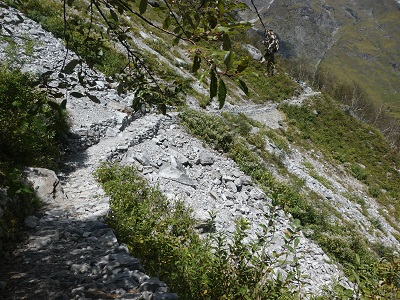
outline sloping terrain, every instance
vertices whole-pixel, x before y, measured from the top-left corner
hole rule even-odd
[[[306,216],[310,206],[314,206],[317,214],[325,214],[323,221],[336,230],[335,236],[329,236],[333,231],[316,232],[321,224],[301,219],[305,230],[301,233],[297,253],[302,274],[306,275],[302,288],[305,294],[317,293],[339,280],[345,287],[349,286],[334,251],[347,246],[349,241],[363,238],[370,243],[365,249],[376,247],[383,252],[387,248],[399,249],[398,196],[398,186],[377,186],[377,197],[369,193],[371,183],[349,172],[352,167],[359,172],[372,172],[366,177],[373,177],[373,168],[365,161],[348,162],[332,159],[330,153],[300,127],[300,119],[290,118],[291,113],[313,107],[306,119],[314,124],[327,115],[330,108],[317,104],[329,100],[306,85],[292,83],[298,90],[296,96],[289,96],[278,103],[264,99],[264,103],[258,105],[234,88],[223,110],[218,110],[213,102],[203,110],[200,102],[207,97],[207,85],[200,82],[182,66],[190,65],[185,47],[174,51],[163,50],[169,43],[153,33],[140,29],[134,40],[136,46],[150,57],[158,56],[161,68],[175,70],[174,76],[188,81],[192,89],[185,100],[191,110],[182,113],[170,111],[164,116],[144,109],[142,114],[132,114],[130,106],[135,97],[130,93],[118,95],[117,82],[85,66],[84,70],[90,84],[82,86],[76,69],[65,77],[58,75],[64,56],[67,64],[78,57],[72,52],[67,53],[62,42],[17,11],[4,8],[2,12],[3,28],[23,49],[25,41],[19,37],[28,34],[39,42],[33,46],[33,55],[22,55],[23,69],[39,74],[47,72],[51,86],[56,87],[68,101],[67,108],[72,120],[72,132],[68,139],[71,152],[60,175],[60,183],[68,200],[57,203],[40,218],[39,226],[30,233],[37,236],[15,253],[6,268],[10,272],[3,280],[12,282],[6,286],[9,297],[29,298],[29,295],[15,294],[13,280],[30,283],[29,292],[39,291],[45,293],[46,285],[53,283],[45,279],[30,281],[42,271],[56,281],[62,276],[67,284],[51,289],[51,295],[60,297],[87,296],[96,299],[111,297],[123,298],[125,294],[135,294],[134,288],[144,293],[147,287],[138,288],[149,278],[133,270],[123,269],[135,265],[136,259],[128,258],[125,247],[117,245],[113,234],[100,224],[108,207],[108,200],[92,174],[101,161],[112,161],[136,166],[149,183],[157,187],[171,200],[181,199],[193,208],[200,224],[208,222],[209,213],[216,212],[215,225],[217,231],[232,235],[236,219],[243,217],[250,223],[249,237],[254,238],[263,225],[269,225],[264,215],[277,208],[270,251],[282,248],[286,230],[294,226],[293,216]],[[233,155],[236,144],[224,152],[201,135],[213,126],[201,128],[205,124],[215,125],[219,121],[226,123],[216,136],[217,140],[225,130],[249,149],[237,156]],[[309,199],[311,204],[296,210],[288,210],[292,204],[275,202],[280,198]],[[399,177],[397,157],[389,169],[388,182],[396,184]],[[25,266],[33,263],[36,257],[40,258],[33,271],[13,269],[12,260],[16,260]],[[79,260],[63,266],[63,260],[59,257],[61,247],[74,254],[66,258]],[[272,179],[266,185],[251,170],[265,170]],[[248,167],[241,161],[245,153],[251,153],[258,163]],[[111,242],[114,247],[111,252],[96,249],[93,244]],[[357,129],[362,134],[367,133],[383,142],[378,133],[360,125]],[[112,264],[116,256],[128,264],[120,268]],[[165,286],[158,281],[153,293],[165,292]],[[281,268],[287,272],[292,266],[291,256]],[[174,294],[167,297],[147,295],[151,299],[174,299]],[[57,259],[52,260],[53,253],[45,252],[50,248],[57,252]],[[386,205],[380,198],[387,196],[392,202]],[[387,161],[383,158],[376,166],[387,166]],[[40,236],[40,232],[45,229],[49,236]],[[1,42],[2,49],[7,49],[7,42]],[[263,82],[273,79],[257,78]],[[355,248],[365,244],[363,239]],[[70,241],[77,242],[71,249]],[[100,251],[91,255],[93,248]],[[90,280],[95,281],[97,285],[89,284]]]
[[[281,52],[284,57],[299,59],[303,58],[315,68],[325,67],[333,73],[338,79],[356,83],[363,87],[374,100],[399,118],[400,106],[400,75],[399,62],[400,36],[398,28],[400,16],[399,3],[393,0],[383,1],[330,1],[308,0],[306,1],[254,1],[262,19],[266,26],[275,30],[281,41]],[[253,10],[243,14],[243,18],[254,21],[256,27],[261,33],[262,27],[252,6],[250,1],[243,1]]]

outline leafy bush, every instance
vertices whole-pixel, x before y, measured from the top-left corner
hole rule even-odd
[[[377,185],[371,185],[373,186],[369,186],[368,191],[368,192],[372,197],[377,198],[380,196],[382,192],[379,186]]]
[[[4,252],[19,235],[20,228],[24,218],[33,213],[40,205],[31,187],[24,184],[24,177],[20,169],[24,166],[32,166],[56,168],[61,155],[60,139],[69,127],[64,107],[65,103],[61,106],[47,98],[45,94],[37,91],[33,87],[35,83],[33,77],[16,70],[11,70],[0,64],[0,185],[1,193],[5,192],[9,200],[4,210],[4,214],[0,221],[0,226],[5,236],[0,243],[0,252]]]
[[[361,181],[366,181],[368,177],[368,175],[365,169],[365,167],[363,167],[356,163],[355,163],[350,166],[350,171],[353,176],[357,179]]]
[[[238,220],[235,233],[230,239],[221,234],[200,237],[196,230],[191,210],[180,201],[169,201],[156,189],[148,186],[147,181],[132,167],[123,167],[116,165],[103,165],[97,170],[96,175],[107,194],[111,196],[108,222],[115,229],[120,241],[127,244],[133,255],[141,258],[148,273],[155,274],[167,283],[172,290],[177,292],[182,299],[295,299],[299,292],[294,286],[301,278],[295,251],[298,243],[298,228],[288,228],[285,240],[285,250],[270,255],[265,249],[269,246],[268,241],[273,238],[274,228],[272,220],[264,229],[264,233],[260,233],[258,239],[246,245],[243,241],[247,238],[248,223],[243,219]],[[287,276],[283,276],[278,270],[287,265]],[[288,263],[288,256],[295,257]],[[276,217],[272,211],[271,220]]]
[[[25,165],[47,167],[55,167],[60,156],[60,150],[58,138],[67,132],[69,127],[64,107],[48,99],[45,94],[34,90],[34,81],[32,77],[17,70],[6,70],[0,66],[0,161],[5,165],[11,166],[16,165]]]

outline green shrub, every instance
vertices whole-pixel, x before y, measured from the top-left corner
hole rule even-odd
[[[25,165],[47,167],[55,167],[61,153],[58,140],[59,137],[66,133],[69,127],[65,112],[60,105],[48,99],[45,94],[34,90],[33,86],[34,82],[32,77],[19,71],[13,70],[9,71],[0,66],[0,160],[10,166],[15,165]]]
[[[64,108],[65,102],[62,106],[48,99],[44,93],[34,90],[35,81],[33,77],[16,70],[9,69],[10,65],[0,65],[0,188],[5,189],[7,196],[11,199],[4,211],[4,215],[0,222],[0,226],[5,236],[0,243],[0,253],[9,247],[11,242],[18,237],[24,218],[31,214],[40,206],[32,188],[24,184],[24,177],[20,169],[25,166],[32,166],[52,168],[56,169],[62,153],[60,139],[68,130],[69,126]]]
[[[366,173],[365,167],[360,166],[359,164],[355,163],[350,166],[350,171],[353,176],[357,179],[364,182],[367,180],[368,176],[367,171]]]
[[[378,185],[374,184],[376,185],[369,186],[368,191],[369,195],[370,195],[375,198],[378,198],[381,194],[382,193],[381,189]]]

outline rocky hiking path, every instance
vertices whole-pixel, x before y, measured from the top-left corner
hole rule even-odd
[[[6,284],[0,295],[2,299],[167,299],[177,299],[176,294],[168,293],[166,285],[156,278],[151,278],[145,274],[139,260],[130,256],[127,247],[119,244],[112,230],[103,222],[104,216],[108,209],[108,199],[91,174],[101,159],[106,158],[121,141],[126,142],[125,137],[112,137],[103,140],[85,151],[70,155],[65,171],[56,178],[52,172],[42,169],[30,169],[29,177],[46,203],[42,211],[36,216],[28,217],[25,223],[28,228],[26,240],[3,265],[1,279]],[[146,124],[138,127],[141,132],[130,132],[137,137],[146,135]]]
[[[30,177],[39,187],[46,177],[51,187],[56,186],[55,191],[42,186],[38,191],[45,196],[46,189],[51,193],[41,216],[28,218],[26,226],[33,228],[28,231],[29,239],[13,253],[5,268],[8,277],[0,279],[7,283],[2,295],[7,299],[140,299],[176,299],[176,294],[167,293],[167,287],[157,279],[146,276],[139,260],[130,256],[126,246],[118,244],[113,231],[104,224],[103,218],[108,209],[108,199],[93,178],[93,172],[100,161],[113,160],[136,165],[151,182],[159,185],[161,190],[170,198],[178,197],[184,199],[194,208],[199,219],[205,221],[209,211],[218,211],[216,222],[217,231],[233,232],[235,219],[242,216],[249,220],[254,232],[260,229],[258,224],[268,222],[262,217],[268,210],[269,199],[228,159],[215,152],[203,147],[201,143],[188,135],[177,125],[174,117],[150,114],[136,120],[117,136],[104,138],[86,150],[69,156],[66,170],[59,175],[59,180],[44,170],[32,170]],[[298,250],[303,271],[309,275],[313,290],[339,277],[341,272],[334,266],[327,264],[328,257],[314,244],[303,237]],[[276,221],[275,250],[283,245],[284,230],[290,225],[290,221],[281,211]]]

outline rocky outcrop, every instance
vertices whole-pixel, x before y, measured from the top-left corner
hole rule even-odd
[[[59,184],[59,180],[57,176],[54,171],[42,168],[25,168],[25,174],[27,181],[31,184],[37,195],[42,203],[50,204],[54,202],[60,202],[64,201],[64,195]]]

